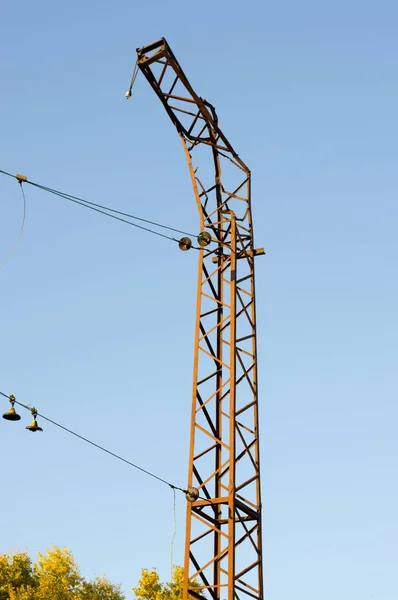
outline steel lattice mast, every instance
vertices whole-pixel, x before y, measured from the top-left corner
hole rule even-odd
[[[195,93],[166,41],[162,39],[138,50],[138,66],[158,96],[181,137],[190,172],[200,218],[200,231],[209,231],[215,243],[199,251],[198,286],[188,487],[192,492],[188,494],[186,532],[184,599],[201,594],[214,600],[262,599],[263,593],[257,381],[254,258],[264,250],[254,250],[250,198],[250,172],[219,128],[217,115],[213,106]]]

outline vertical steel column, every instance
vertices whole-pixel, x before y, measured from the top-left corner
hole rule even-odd
[[[236,535],[235,526],[236,504],[236,394],[236,283],[237,257],[236,252],[237,248],[236,239],[236,220],[234,212],[229,210],[230,222],[230,248],[229,269],[229,278],[228,282],[230,287],[229,301],[230,305],[230,325],[229,348],[230,352],[229,361],[229,376],[230,380],[229,387],[229,472],[228,497],[228,600],[234,600],[235,596],[235,555]]]

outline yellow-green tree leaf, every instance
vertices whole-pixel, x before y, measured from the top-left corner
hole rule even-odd
[[[82,576],[79,568],[71,552],[67,548],[62,549],[54,546],[46,554],[38,553],[38,560],[33,564],[26,552],[0,555],[0,600],[125,600],[125,596],[121,593],[120,587],[109,582],[106,577],[97,578],[93,581],[86,581]]]

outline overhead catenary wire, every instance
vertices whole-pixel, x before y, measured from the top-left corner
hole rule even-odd
[[[80,205],[84,207],[130,225],[137,228],[170,240],[179,244],[179,240],[175,238],[135,223],[121,217],[125,217],[142,222],[164,229],[178,233],[195,237],[195,234],[169,226],[147,219],[121,211],[96,203],[84,199],[49,187],[41,184],[30,181],[26,179],[24,182],[32,186]],[[1,169],[0,168],[0,173],[16,179],[20,181],[17,176]]]
[[[25,203],[25,195],[23,191],[22,183],[27,183],[33,186],[71,201],[126,223],[152,233],[179,243],[181,241],[174,238],[130,222],[116,215],[122,215],[134,219],[142,221],[177,232],[194,236],[194,234],[139,217],[126,213],[98,204],[90,202],[73,195],[65,193],[59,191],[28,180],[25,176],[15,175],[0,169],[0,173],[15,179],[20,183]],[[181,491],[186,494],[187,490],[174,485],[169,482],[109,450],[39,413],[37,413],[38,416],[89,444],[143,472],[167,485],[173,489]],[[15,403],[30,411],[30,407],[15,400]],[[199,498],[211,504],[211,502],[206,498],[199,496]],[[192,246],[192,248],[198,250],[203,250],[203,248]],[[0,392],[0,395],[9,398],[7,394]],[[115,215],[103,211],[102,209],[115,213]]]
[[[143,230],[170,240],[179,244],[180,240],[166,235],[148,228],[133,223],[115,215],[120,215],[156,226],[168,230],[196,238],[196,234],[182,230],[127,213],[96,203],[91,202],[76,196],[59,191],[27,180],[26,182],[35,187],[44,191],[48,192],[85,207],[110,217],[126,223]],[[227,247],[232,253],[232,250],[229,245],[222,242],[222,245]],[[199,251],[202,248],[192,245],[191,248]],[[211,237],[211,241],[214,242],[220,241],[217,238]],[[116,214],[107,214],[110,212]],[[211,252],[215,252],[214,248]]]
[[[38,184],[31,182],[26,182],[38,188],[68,200],[87,205],[87,208],[93,207],[104,210],[142,222],[144,222],[168,230],[187,235],[194,235],[194,234],[169,226],[147,219],[130,214],[96,203],[83,199],[73,195],[69,194]],[[152,230],[148,230],[155,234]]]
[[[173,484],[150,471],[113,452],[85,437],[66,427],[38,412],[37,411],[36,415],[48,422],[78,438],[121,461],[151,477],[169,486],[173,490],[178,490],[187,494],[187,490]],[[31,412],[33,408],[18,401],[13,397],[13,402]],[[10,399],[10,396],[0,391],[0,394],[6,398]]]
[[[67,197],[61,193],[53,192],[52,193],[59,196],[64,198],[72,202],[99,213],[104,214],[104,215],[137,228],[148,232],[166,239],[168,239],[174,242],[180,242],[177,239],[172,237],[139,225],[118,216],[105,211],[100,209],[93,206],[89,206],[87,203],[71,198]],[[36,187],[43,189],[42,187],[37,185]],[[44,191],[49,191],[48,189]]]
[[[135,223],[123,218],[124,217],[149,224],[160,228],[196,238],[197,234],[192,233],[141,217],[86,200],[77,196],[60,191],[29,180],[25,176],[15,175],[4,170],[0,169],[0,173],[9,177],[16,179],[22,186],[22,182],[80,205],[84,207],[142,230],[172,241],[179,244],[182,240],[166,235],[162,233]],[[220,238],[211,236],[209,240],[227,248],[232,252],[229,244],[224,243]],[[202,250],[204,246],[196,246],[192,244],[190,248],[197,250]],[[217,253],[217,249],[212,249],[210,253]]]

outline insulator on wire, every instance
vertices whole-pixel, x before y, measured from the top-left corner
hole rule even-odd
[[[182,237],[179,242],[179,248],[183,251],[188,251],[192,246],[192,242],[190,238],[188,237]]]
[[[211,236],[208,231],[204,231],[200,233],[197,238],[198,243],[201,247],[205,247],[209,245],[211,242]]]
[[[13,395],[9,395],[9,400],[11,404],[11,406],[9,410],[3,414],[3,418],[6,420],[13,421],[17,421],[21,419],[20,415],[16,413],[14,406],[16,399]]]
[[[197,488],[193,487],[189,487],[186,492],[186,497],[187,501],[192,502],[196,501],[198,499],[199,495],[199,491]]]
[[[32,432],[40,431],[44,431],[43,430],[40,426],[39,428],[36,418],[38,413],[36,409],[35,408],[31,408],[31,412],[33,417],[32,423],[31,421],[30,425],[26,426],[26,429]]]

